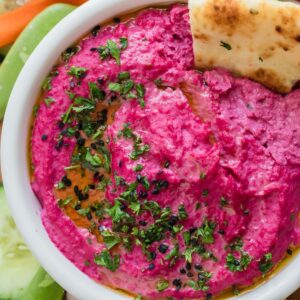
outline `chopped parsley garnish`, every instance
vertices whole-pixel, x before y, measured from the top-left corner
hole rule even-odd
[[[109,83],[108,87],[110,91],[120,93],[122,88],[122,85],[119,83]]]
[[[120,38],[121,50],[125,50],[128,46],[128,39],[123,37]]]
[[[167,280],[161,280],[157,283],[156,287],[158,292],[162,292],[168,288],[169,286],[169,281]]]
[[[68,72],[68,74],[76,78],[76,79],[80,79],[84,78],[87,72],[87,69],[85,68],[72,66]]]
[[[140,164],[138,164],[132,169],[136,172],[138,172],[143,170],[144,166]]]
[[[228,50],[232,50],[232,49],[231,45],[223,41],[220,41],[220,46],[223,47]]]
[[[226,264],[227,268],[233,272],[241,272],[247,269],[248,265],[251,263],[252,259],[249,255],[249,254],[243,251],[241,251],[241,254],[240,259],[236,258],[232,253],[229,253],[226,258]]]
[[[200,179],[203,180],[206,178],[206,173],[205,172],[201,172],[200,175]]]
[[[92,166],[96,168],[100,167],[102,164],[102,162],[99,156],[97,155],[99,154],[91,154],[90,150],[87,150],[85,157],[86,162],[87,162]]]
[[[88,208],[84,208],[77,210],[77,213],[82,216],[87,216],[90,212],[90,207],[86,207]]]
[[[43,81],[42,86],[42,90],[44,91],[48,91],[52,89],[51,80],[53,79],[49,76]]]
[[[121,80],[131,79],[130,78],[130,73],[128,72],[120,72],[118,75],[118,79]]]
[[[96,83],[90,82],[88,83],[89,87],[89,92],[90,90],[89,97],[93,100],[98,100],[103,101],[105,98],[105,92],[99,89],[99,88]]]
[[[206,189],[205,188],[202,192],[202,197],[207,197],[209,193],[210,192]]]
[[[112,256],[109,252],[108,250],[103,250],[102,252],[94,257],[94,261],[97,265],[102,266],[113,272],[114,272],[119,268],[120,260],[120,255],[116,255]]]
[[[259,270],[264,274],[271,270],[272,266],[273,268],[272,257],[272,253],[269,253],[265,254],[259,262],[258,267],[259,265]]]
[[[209,289],[208,282],[211,278],[212,277],[212,273],[206,271],[202,271],[198,273],[198,279],[197,281],[191,280],[188,281],[188,286],[189,286],[195,290],[197,291],[201,290],[202,291],[206,291]]]
[[[103,238],[103,240],[108,250],[112,249],[112,248],[121,243],[122,239],[121,240],[120,236],[115,233],[108,231],[101,231],[101,234]]]
[[[108,40],[106,46],[100,46],[98,49],[99,54],[101,59],[105,59],[109,57],[110,56],[115,59],[116,63],[119,65],[120,65],[120,61],[121,51],[126,49],[128,45],[127,39],[125,38],[120,38],[120,44],[121,46],[119,47],[116,42],[112,41],[113,40]]]
[[[198,236],[200,236],[201,240],[204,244],[211,244],[214,242],[214,238],[213,236],[214,230],[216,226],[217,225],[213,222],[209,221],[206,220],[202,225],[197,231]]]
[[[46,98],[44,100],[44,102],[48,108],[49,106],[50,108],[51,104],[55,103],[55,99],[51,97]]]
[[[58,205],[59,207],[63,207],[69,204],[73,199],[71,196],[66,197],[68,198],[63,199],[59,199],[58,201]]]
[[[228,200],[224,197],[222,196],[220,199],[220,203],[221,207],[224,207],[228,205]]]
[[[188,218],[188,214],[187,213],[184,205],[182,203],[180,206],[179,204],[178,211],[178,216],[179,220],[184,220]]]

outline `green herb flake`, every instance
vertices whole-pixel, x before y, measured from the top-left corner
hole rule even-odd
[[[108,250],[112,249],[112,248],[121,243],[122,240],[121,239],[119,235],[109,231],[102,231],[101,234],[103,238],[103,240]]]
[[[128,45],[128,39],[123,37],[120,38],[121,50],[123,50],[127,49]]]
[[[87,71],[87,69],[85,68],[72,66],[68,72],[68,74],[76,78],[77,79],[81,79],[86,75]]]
[[[178,211],[178,216],[179,220],[182,220],[180,221],[187,219],[188,217],[188,215],[185,207],[182,203],[180,206],[179,204]]]
[[[168,288],[169,286],[169,281],[167,280],[161,280],[157,283],[156,288],[158,292],[162,292]]]
[[[220,199],[220,203],[221,207],[224,207],[228,205],[228,200],[224,197],[222,196]]]
[[[111,40],[108,40],[107,43],[107,49],[108,49],[111,56],[115,59],[117,64],[120,65],[120,58],[121,50],[115,42]]]
[[[44,99],[44,103],[45,103],[47,107],[48,107],[52,106],[50,105],[56,102],[54,98],[50,97]]]
[[[200,175],[200,179],[203,180],[206,178],[206,173],[205,172],[201,172]]]
[[[202,243],[206,244],[210,244],[214,243],[214,239],[213,235],[216,225],[214,222],[208,221],[206,220],[202,225],[197,231],[197,235],[201,238]]]
[[[233,272],[241,272],[247,269],[248,265],[251,263],[252,259],[249,255],[248,253],[241,251],[241,254],[240,259],[236,258],[232,253],[229,253],[226,258],[226,264],[227,268]]]
[[[120,262],[120,255],[116,255],[112,256],[111,255],[108,250],[103,250],[102,252],[94,257],[94,261],[97,265],[102,266],[113,272],[114,272],[119,268]]]
[[[57,187],[55,187],[59,190],[61,190],[65,189],[65,184],[61,181],[57,183]]]
[[[130,78],[130,73],[128,72],[120,72],[118,75],[118,79],[121,80],[131,79]]]
[[[233,49],[232,48],[231,45],[223,41],[220,41],[220,46],[223,47],[229,51]]]
[[[139,148],[132,151],[129,156],[132,160],[136,160],[142,155],[146,153],[150,150],[150,146],[146,144],[144,145],[143,145]]]
[[[67,205],[71,202],[73,198],[70,196],[66,197],[68,198],[63,199],[59,199],[58,201],[58,205],[59,207],[63,207]]]
[[[266,253],[259,262],[258,264],[260,272],[264,274],[271,270],[272,266],[273,268],[272,257],[272,253]]]
[[[77,213],[82,216],[87,216],[90,212],[90,207],[86,207],[88,208],[84,208],[77,210]]]
[[[103,101],[105,98],[105,92],[99,89],[99,88],[96,83],[90,82],[88,83],[89,87],[89,92],[90,90],[89,96],[92,100],[96,100]]]
[[[207,197],[209,195],[209,191],[206,189],[205,188],[202,192],[202,197]]]
[[[122,88],[121,84],[119,83],[109,83],[108,87],[110,91],[120,93]]]
[[[140,164],[137,164],[133,169],[134,172],[138,172],[143,170],[144,166]]]

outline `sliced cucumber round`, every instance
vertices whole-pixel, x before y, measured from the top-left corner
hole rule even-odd
[[[10,214],[6,201],[3,187],[1,185],[0,190],[0,300],[12,300],[19,299],[25,288],[30,284],[39,267],[38,263],[32,255],[23,241],[22,238],[17,230],[14,222]]]

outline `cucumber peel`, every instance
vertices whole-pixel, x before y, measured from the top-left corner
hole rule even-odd
[[[30,282],[36,273],[39,267],[39,264],[31,254],[27,247],[24,243],[21,236],[17,230],[6,203],[5,194],[2,185],[0,188],[0,271],[0,299],[14,300],[19,298],[23,291],[24,287],[28,286]]]
[[[55,300],[59,300],[63,299],[65,293],[63,289],[56,283],[54,281],[42,268],[40,268],[34,277],[29,285],[24,291],[20,298],[17,300],[43,300],[48,299]]]
[[[77,7],[67,4],[55,4],[48,7],[31,21],[17,39],[6,56],[0,68],[0,120],[4,117],[5,109],[15,82],[23,66],[30,55],[43,38],[58,22],[75,9]]]
[[[3,186],[0,186],[0,300],[62,300],[64,295],[64,290],[41,268],[36,260],[32,255],[23,241],[21,236],[17,230],[14,222],[11,216],[7,205]]]

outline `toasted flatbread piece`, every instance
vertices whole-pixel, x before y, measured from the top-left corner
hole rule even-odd
[[[193,39],[193,44],[196,66],[201,69],[217,67],[223,67],[241,76],[260,82],[269,88],[282,93],[288,93],[299,79],[300,81],[300,5],[292,2],[284,2],[276,0],[189,0],[190,16]]]

